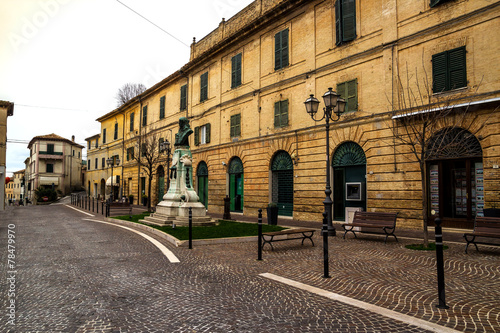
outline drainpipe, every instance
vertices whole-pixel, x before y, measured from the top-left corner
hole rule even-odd
[[[141,146],[142,130],[142,100],[140,96],[141,95],[137,96],[140,104],[139,123],[139,141],[138,150],[137,154],[139,154],[138,157],[140,160],[141,156],[141,150],[142,144]],[[139,162],[138,165],[138,174],[137,178],[138,182],[138,191],[137,202],[140,203],[142,199],[141,192],[140,183],[141,185],[140,178],[140,171],[141,167]]]

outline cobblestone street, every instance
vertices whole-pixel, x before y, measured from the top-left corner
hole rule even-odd
[[[429,332],[420,325],[393,319],[381,313],[336,300],[268,278],[267,273],[372,305],[436,325],[435,331],[500,332],[500,248],[480,246],[480,253],[471,248],[468,255],[464,253],[464,244],[449,243],[449,249],[445,251],[445,273],[447,310],[436,309],[437,293],[435,254],[405,249],[404,245],[416,241],[404,237],[386,244],[378,236],[365,236],[343,240],[340,232],[330,240],[330,279],[323,279],[322,244],[319,235],[314,236],[315,247],[295,241],[277,243],[274,251],[264,250],[263,261],[257,261],[257,246],[254,242],[197,246],[190,250],[186,247],[177,248],[152,233],[147,233],[168,248],[181,262],[172,262],[149,240],[135,233],[116,226],[92,221],[104,219],[99,215],[91,217],[61,204],[48,206],[10,207],[0,218],[0,233],[2,278],[0,288],[3,317],[0,331],[6,332],[317,332]],[[8,296],[13,286],[9,280],[7,230],[15,230],[15,297]],[[13,300],[15,305],[15,323],[9,323],[9,305]]]

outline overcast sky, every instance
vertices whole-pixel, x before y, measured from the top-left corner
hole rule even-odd
[[[194,36],[199,40],[215,29],[223,18],[228,19],[254,0],[14,0],[0,0],[0,99],[15,103],[14,116],[8,118],[7,135],[7,172],[11,173],[24,168],[24,161],[29,155],[27,145],[33,136],[54,133],[69,139],[75,134],[78,143],[86,146],[84,139],[100,132],[100,125],[94,119],[116,108],[115,92],[125,83],[142,83],[148,88],[177,70],[189,60],[190,45]]]

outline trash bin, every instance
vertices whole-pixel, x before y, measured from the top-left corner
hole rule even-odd
[[[268,205],[267,210],[267,215],[268,225],[277,225],[278,219],[278,206],[274,203],[272,203]]]

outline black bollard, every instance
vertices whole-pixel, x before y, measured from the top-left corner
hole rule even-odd
[[[192,207],[189,207],[189,239],[189,249],[192,249]]]
[[[443,247],[441,220],[440,218],[435,218],[435,229],[436,259],[437,269],[438,289],[438,293],[439,303],[436,307],[442,309],[446,309],[450,308],[446,305],[445,298],[445,294],[444,271]]]
[[[258,212],[258,259],[256,260],[262,260],[262,209],[259,209]]]
[[[94,201],[94,197],[92,197],[92,212],[94,212],[95,205]]]
[[[323,211],[323,225],[322,229],[323,243],[324,264],[324,278],[330,278],[329,273],[329,260],[328,239],[328,232],[327,213]]]

